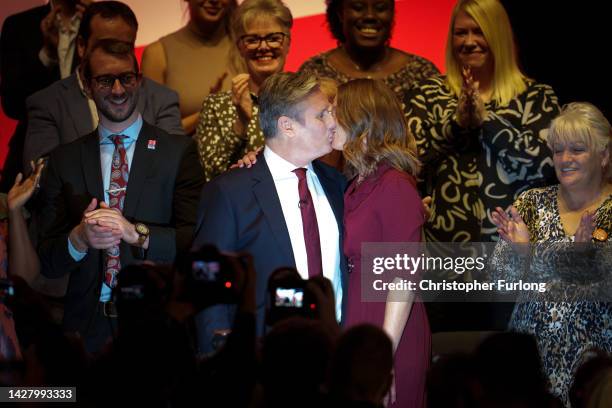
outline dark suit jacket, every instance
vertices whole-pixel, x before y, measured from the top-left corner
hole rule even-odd
[[[40,27],[41,22],[51,10],[50,5],[42,5],[10,16],[4,21],[0,38],[0,73],[1,77],[0,90],[4,112],[10,117],[19,120],[25,119],[26,114],[25,107],[26,98],[33,93],[46,87],[60,79],[59,67],[55,65],[48,68],[43,65],[39,58],[39,53],[43,45],[43,39]],[[73,70],[78,63],[78,58],[75,51],[75,57],[73,61]]]
[[[0,181],[0,191],[7,191],[11,188],[16,175],[22,171],[23,150],[26,130],[26,98],[33,93],[46,87],[60,79],[59,67],[55,65],[48,68],[43,65],[38,56],[43,44],[43,39],[40,27],[41,22],[50,11],[52,7],[49,4],[33,8],[7,17],[3,24],[0,36],[0,97],[4,113],[8,116],[19,121],[18,125],[9,143],[9,153],[2,169],[2,177]],[[73,60],[73,70],[78,63],[78,57],[76,51]],[[27,164],[26,171],[30,168]]]
[[[44,218],[39,246],[39,253],[43,274],[48,277],[59,277],[67,273],[71,274],[65,301],[64,325],[66,329],[87,333],[89,319],[93,314],[99,298],[103,276],[103,251],[90,248],[84,259],[77,263],[68,252],[68,234],[80,222],[84,210],[93,197],[104,200],[100,160],[99,137],[97,131],[57,149],[51,154],[41,193],[44,205],[42,212]],[[178,253],[188,250],[192,241],[199,195],[204,181],[195,143],[185,136],[170,135],[162,130],[144,122],[136,146],[130,169],[127,193],[123,214],[131,222],[144,222],[150,229],[150,245],[145,258],[157,262],[172,262]],[[121,247],[121,262],[123,266],[137,261],[134,249],[122,242]],[[156,140],[156,149],[148,149],[149,140]]]
[[[250,169],[243,168],[230,171],[214,179],[205,185],[200,202],[194,247],[207,243],[213,243],[222,251],[245,251],[253,255],[257,279],[258,331],[263,327],[265,299],[268,278],[276,268],[284,266],[296,267],[289,235],[273,179],[263,155],[260,155],[256,164]],[[314,162],[313,166],[335,215],[339,229],[342,279],[343,294],[346,300],[346,260],[342,254],[343,210],[343,194],[346,184],[344,177],[334,169],[320,162]]]
[[[71,142],[84,135],[93,131],[91,115],[87,99],[80,90],[76,74],[55,83],[27,98],[28,122],[24,151],[24,168],[29,168],[29,162],[50,153],[57,146]],[[144,120],[162,129],[171,134],[184,134],[181,122],[178,99],[178,95],[172,90],[149,79],[143,78],[138,97],[137,109],[142,115]]]

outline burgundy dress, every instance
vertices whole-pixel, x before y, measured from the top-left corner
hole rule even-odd
[[[419,242],[421,238],[421,228],[424,221],[424,213],[420,197],[415,187],[415,181],[413,177],[392,167],[386,163],[380,163],[375,173],[358,184],[355,179],[349,186],[345,194],[345,207],[344,222],[345,228],[344,251],[352,267],[349,277],[346,323],[348,327],[362,323],[369,323],[382,327],[384,320],[385,302],[361,302],[360,264],[361,260],[361,243],[366,242]],[[426,374],[429,367],[431,350],[431,333],[424,305],[415,300],[401,339],[395,354],[395,379],[396,401],[393,407],[424,407]]]

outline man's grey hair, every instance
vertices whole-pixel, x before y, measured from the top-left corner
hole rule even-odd
[[[301,121],[300,111],[298,105],[313,93],[319,89],[319,82],[317,76],[309,72],[283,72],[272,75],[265,80],[260,90],[259,99],[259,119],[261,128],[265,139],[269,139],[277,136],[277,125],[278,119],[282,116],[286,116],[296,120]]]

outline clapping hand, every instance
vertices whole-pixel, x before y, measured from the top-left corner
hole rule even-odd
[[[32,170],[32,174],[27,179],[23,180],[23,176],[20,172],[16,178],[13,186],[8,193],[7,200],[9,211],[14,212],[20,210],[23,206],[31,197],[33,193],[38,186],[42,171],[44,167],[44,160],[39,158],[36,164],[32,161],[30,163]]]
[[[575,233],[574,240],[576,242],[591,242],[592,235],[595,229],[595,223],[594,212],[585,211],[581,217],[579,225]]]
[[[502,208],[498,207],[494,210],[491,216],[493,222],[498,228],[498,232],[501,238],[511,243],[530,243],[530,234],[527,226],[522,219],[517,209],[513,206],[511,206],[509,212],[505,212]]]
[[[479,81],[475,81],[469,66],[462,68],[463,85],[459,96],[456,114],[457,122],[462,128],[477,128],[481,127],[487,115],[487,112],[479,90]]]
[[[232,97],[232,102],[236,107],[239,114],[242,118],[249,120],[252,118],[252,113],[253,103],[250,95],[249,82],[250,74],[240,74],[232,79],[232,87],[231,91]]]

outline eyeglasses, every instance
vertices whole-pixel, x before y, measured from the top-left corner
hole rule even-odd
[[[95,82],[99,89],[111,89],[114,85],[117,79],[124,87],[128,88],[135,87],[141,75],[140,73],[132,72],[127,72],[118,75],[114,75],[110,74],[97,76],[92,78]]]
[[[265,41],[269,48],[280,48],[283,44],[285,37],[289,37],[289,35],[281,32],[276,32],[266,35],[267,36],[262,36],[251,34],[241,36],[240,40],[246,49],[250,50],[254,50],[260,47],[262,41]]]

